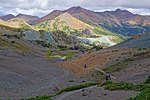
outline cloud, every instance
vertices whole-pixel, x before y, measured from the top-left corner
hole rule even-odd
[[[0,7],[0,15],[12,14],[15,15],[22,13],[21,14],[33,15],[41,17],[44,16],[52,11],[53,10],[43,10],[35,8],[33,9],[25,9],[15,8],[7,9],[9,8],[4,8]]]
[[[134,13],[143,14],[149,14],[150,10],[150,4],[149,0],[0,0],[0,5],[1,9],[0,10],[0,14],[6,13],[4,11],[7,11],[13,13],[17,14],[18,13],[26,13],[33,14],[41,16],[54,9],[63,10],[73,6],[79,6],[84,7],[91,10],[101,10],[108,9],[122,8],[128,9],[134,12]],[[3,11],[1,10],[5,10]]]

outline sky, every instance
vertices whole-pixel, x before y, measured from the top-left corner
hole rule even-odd
[[[107,10],[109,11],[114,10],[118,8],[126,10],[128,10],[133,13],[137,14],[146,15],[150,15],[150,0],[0,0],[0,15],[2,15],[11,14],[16,15],[20,13],[24,14],[33,15],[41,17],[44,16],[54,10],[64,10],[74,6],[80,6],[87,9],[95,11],[99,11],[99,12]]]

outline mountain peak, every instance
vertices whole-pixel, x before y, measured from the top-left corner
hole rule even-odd
[[[36,16],[24,14],[19,13],[19,14],[15,16],[17,17],[33,17],[38,18],[38,16]]]
[[[119,8],[115,10],[115,12],[119,12],[123,11]]]
[[[127,10],[122,10],[118,8],[119,9],[117,9],[113,12],[119,13],[132,14],[132,13]]]
[[[6,16],[15,16],[13,14],[9,14]]]
[[[24,15],[20,13],[17,15],[15,16],[19,16]]]
[[[75,6],[70,8],[66,10],[65,11],[65,12],[72,13],[79,13],[84,10],[85,10],[85,9],[79,6]]]
[[[127,10],[116,9],[114,12],[111,12],[116,16],[117,16],[122,19],[124,19],[134,17],[134,16],[135,15]]]
[[[30,15],[29,15],[18,13],[20,14],[16,15],[16,17],[28,16],[32,16]]]
[[[72,9],[79,10],[84,9],[82,7],[78,6],[74,6],[68,9]]]

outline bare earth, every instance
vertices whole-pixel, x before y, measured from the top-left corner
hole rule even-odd
[[[8,98],[11,98],[11,100],[16,99],[18,100],[24,98],[32,97],[40,95],[47,95],[54,92],[55,91],[53,91],[55,87],[62,88],[72,85],[77,84],[83,83],[81,82],[85,79],[83,79],[74,75],[66,70],[62,68],[57,65],[58,59],[52,60],[46,60],[41,57],[34,57],[33,55],[29,57],[28,55],[20,55],[13,52],[9,53],[9,52],[4,53],[2,49],[1,51],[0,60],[0,100],[8,100]],[[72,80],[73,80],[73,82],[69,82]]]

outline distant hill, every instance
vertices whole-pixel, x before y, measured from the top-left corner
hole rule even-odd
[[[5,21],[6,21],[15,17],[15,16],[11,14],[7,14],[9,15],[0,16],[0,20],[1,19]]]
[[[131,38],[123,42],[112,47],[110,48],[150,48],[150,33],[146,33],[144,34],[139,35],[135,36],[134,36]]]
[[[18,15],[14,17],[16,18],[20,18],[26,21],[30,24],[32,24],[32,22],[39,19],[39,17],[35,16],[22,14],[18,14]]]
[[[30,29],[37,30],[32,26],[27,23],[27,22],[22,19],[18,18],[15,18],[11,19],[7,21],[0,20],[0,25],[6,26],[14,28],[19,28],[26,29]]]
[[[1,19],[5,21],[7,21],[13,19],[17,19],[15,18],[24,20],[30,24],[34,23],[32,22],[39,19],[39,17],[30,15],[23,14],[19,14],[15,16],[11,14],[7,14],[9,15],[0,16],[0,20]]]

